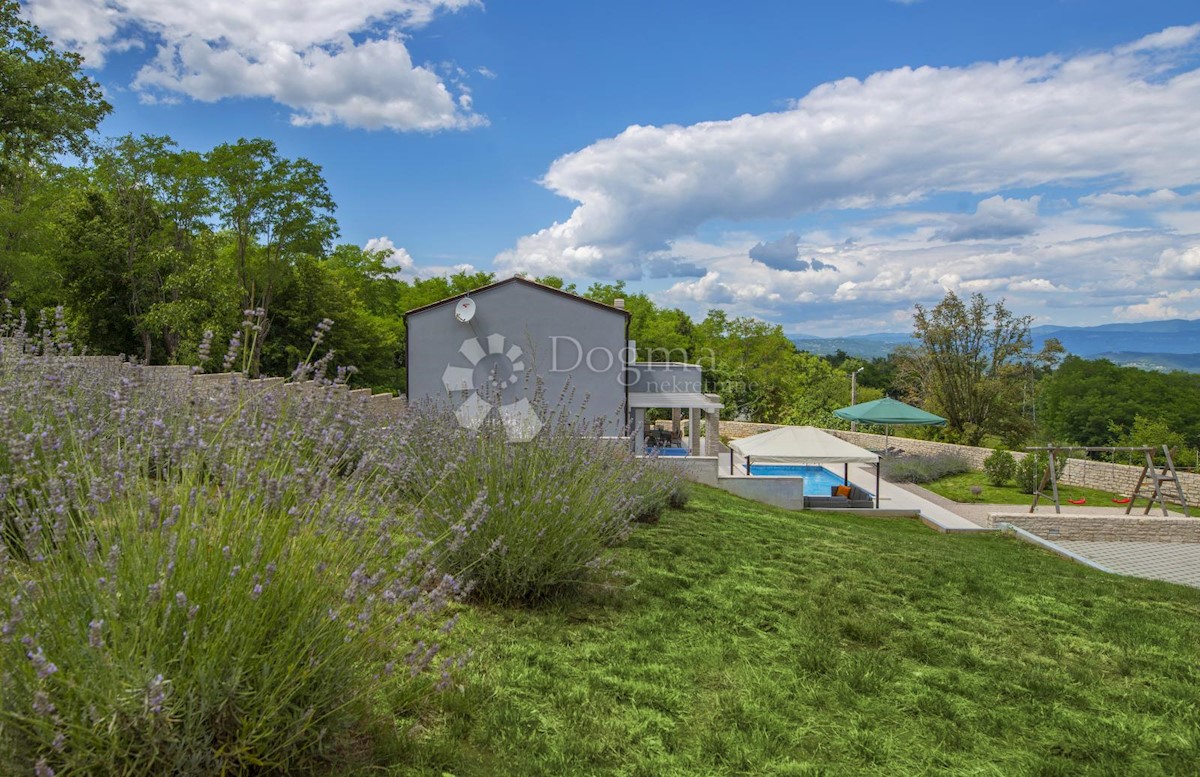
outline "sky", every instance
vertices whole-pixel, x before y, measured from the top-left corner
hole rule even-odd
[[[790,334],[834,336],[909,329],[915,303],[934,304],[949,290],[1001,300],[1039,324],[1078,325],[1200,317],[1200,10],[1194,2],[1066,0],[843,0],[835,2],[664,0],[209,0],[23,0],[24,12],[60,45],[79,52],[115,107],[101,134],[164,134],[195,151],[243,137],[270,137],[283,155],[321,164],[337,206],[342,241],[389,252],[400,277],[427,276],[463,269],[561,276],[579,285],[617,281],[698,317],[713,307],[778,323]]]

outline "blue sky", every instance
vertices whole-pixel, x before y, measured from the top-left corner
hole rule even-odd
[[[914,302],[934,302],[948,289],[983,292],[1044,323],[1069,324],[1200,316],[1200,14],[1193,3],[1060,1],[984,3],[949,0],[838,2],[610,2],[527,0],[316,0],[288,5],[271,0],[213,0],[195,7],[152,0],[26,0],[26,12],[61,44],[82,51],[116,107],[102,132],[168,134],[185,147],[203,150],[241,136],[272,138],[287,156],[304,156],[322,165],[337,202],[343,241],[392,250],[403,275],[429,275],[458,267],[562,275],[581,283],[619,278],[697,316],[713,306],[782,323],[789,332],[826,335],[907,329]]]

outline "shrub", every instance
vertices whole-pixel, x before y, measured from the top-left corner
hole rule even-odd
[[[1036,491],[1044,470],[1044,463],[1040,464],[1035,456],[1027,455],[1017,462],[1014,470],[1015,484],[1020,493],[1031,494]]]
[[[1032,494],[1036,492],[1047,467],[1047,456],[1043,454],[1037,454],[1029,453],[1016,464],[1015,473],[1015,484],[1021,493]],[[1066,456],[1056,456],[1056,477],[1061,479],[1066,463]]]
[[[509,443],[503,425],[493,417],[475,430],[463,429],[444,408],[412,408],[413,423],[438,428],[441,442],[438,446],[406,445],[403,457],[414,464],[410,474],[420,495],[419,518],[424,533],[442,542],[448,571],[470,584],[473,594],[487,601],[532,603],[577,592],[600,581],[596,574],[607,566],[606,549],[628,537],[634,520],[654,522],[679,488],[679,474],[668,463],[636,458],[619,442],[601,437],[598,429],[561,410],[538,408],[545,425],[530,442]],[[407,438],[418,442],[420,434]]]
[[[1003,486],[1013,478],[1016,468],[1016,461],[1010,452],[998,448],[984,460],[984,470],[987,481],[992,485],[998,487]]]
[[[322,390],[302,404],[282,395],[228,391],[216,402],[193,402],[190,384],[155,387],[134,367],[112,375],[76,368],[77,361],[0,354],[0,506],[8,530],[0,553],[0,772],[15,774],[185,774],[310,772],[344,762],[402,715],[414,713],[457,662],[439,656],[438,633],[447,621],[442,607],[455,595],[456,582],[436,571],[435,545],[416,536],[408,518],[395,512],[398,494],[383,441],[362,430],[361,420]]]
[[[881,462],[881,476],[888,481],[918,484],[932,482],[941,478],[970,471],[970,466],[966,460],[958,456],[949,454],[940,454],[932,456],[909,456],[885,457]]]

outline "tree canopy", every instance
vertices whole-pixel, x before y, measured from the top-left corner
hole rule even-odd
[[[20,16],[20,4],[15,0],[0,0],[0,166],[0,173],[7,177],[15,166],[35,160],[44,161],[55,154],[68,153],[83,156],[88,148],[90,135],[112,108],[103,98],[99,84],[82,74],[82,57],[76,53],[60,51],[33,25]]]
[[[1121,445],[1174,445],[1182,448],[1181,452],[1200,446],[1200,375],[1181,372],[1161,373],[1116,365],[1106,360],[1089,360],[1069,355],[1043,383],[1038,400],[1038,419],[1044,435],[1051,442],[1092,446]]]
[[[919,344],[899,350],[898,379],[910,400],[947,419],[946,431],[968,444],[978,444],[986,434],[994,434],[1011,441],[1024,439],[1032,429],[1028,398],[1039,366],[1050,367],[1062,347],[1050,340],[1043,352],[1034,356],[1029,328],[1032,318],[1015,316],[1001,300],[991,304],[982,294],[974,294],[967,303],[950,291],[932,310],[918,303],[914,319],[914,335]]]

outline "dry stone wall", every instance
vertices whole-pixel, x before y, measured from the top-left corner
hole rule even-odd
[[[1176,517],[1038,514],[1021,513],[989,514],[988,522],[991,528],[1006,523],[1022,528],[1038,536],[1053,541],[1062,540],[1122,542],[1200,543],[1200,521],[1194,518]]]
[[[327,394],[349,403],[361,403],[365,418],[376,425],[388,425],[406,413],[407,405],[405,398],[389,393],[374,394],[371,389],[351,389],[344,385],[318,384],[312,381],[292,383],[281,377],[270,377],[251,380],[239,373],[193,373],[192,368],[185,365],[133,365],[120,356],[92,355],[50,355],[37,358],[54,360],[71,368],[96,373],[127,376],[141,387],[179,396],[188,394],[199,399],[213,400],[232,394],[252,396],[275,390],[281,391],[290,396],[323,396]],[[20,358],[21,342],[12,338],[0,338],[0,360]]]

